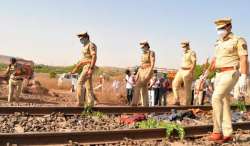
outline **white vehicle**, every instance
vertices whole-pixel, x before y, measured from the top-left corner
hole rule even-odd
[[[77,80],[79,76],[78,74],[74,74],[70,75],[71,74],[63,73],[65,74],[61,74],[58,79],[58,86],[60,89],[65,88],[72,88],[72,86],[73,84],[75,88],[76,86]]]

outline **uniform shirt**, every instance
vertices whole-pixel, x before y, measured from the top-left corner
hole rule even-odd
[[[18,76],[24,75],[25,73],[25,72],[21,64],[15,63],[17,64],[11,65],[10,65],[8,69],[9,71],[10,78],[12,79],[16,78],[14,79],[18,79]],[[22,79],[22,77],[19,78]]]
[[[155,55],[154,51],[149,50],[149,51],[144,52],[142,55],[141,59],[141,63],[142,65],[145,64],[151,64],[152,62],[151,61],[151,57],[154,57]]]
[[[187,68],[193,67],[192,66],[192,65],[196,60],[196,53],[193,51],[189,49],[189,50],[186,51],[183,56],[182,63],[182,67]]]
[[[97,50],[97,48],[95,44],[91,42],[90,42],[84,46],[82,51],[82,55],[83,55],[82,59],[85,63],[85,60],[87,62],[91,62],[92,58],[92,56],[96,54]]]
[[[247,47],[247,43],[246,42],[243,38],[236,36],[232,33],[230,33],[226,39],[227,40],[221,40],[223,39],[217,40],[217,41],[215,45],[215,51],[216,61],[215,66],[216,68],[229,67],[233,67],[235,66],[239,67],[240,56],[244,55],[248,55]]]

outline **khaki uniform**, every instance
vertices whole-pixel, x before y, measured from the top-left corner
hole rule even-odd
[[[153,69],[150,68],[152,63],[151,61],[151,57],[155,57],[155,53],[153,51],[149,50],[149,51],[143,53],[141,60],[141,66],[138,71],[137,76],[138,74],[138,79],[134,88],[134,92],[132,101],[132,105],[138,105],[139,99],[141,100],[142,106],[149,106],[148,91],[148,84],[153,75]]]
[[[17,100],[20,95],[22,90],[23,77],[21,76],[24,75],[24,68],[23,70],[22,65],[18,64],[13,64],[15,65],[10,65],[8,69],[10,76],[9,83],[9,87],[8,102],[14,101],[13,100],[14,91],[16,90],[16,97],[15,97]]]
[[[82,69],[82,71],[78,80],[77,85],[77,98],[79,105],[83,105],[85,100],[85,104],[86,104],[89,106],[93,106],[94,104],[94,96],[92,80],[92,74],[91,76],[87,75],[87,72],[91,65],[92,56],[96,54],[97,52],[97,48],[95,44],[91,42],[88,43],[88,44],[84,46],[82,52],[83,56],[82,61],[86,63],[85,64]],[[84,89],[83,85],[85,85],[86,92],[85,93]]]
[[[225,136],[231,136],[233,130],[232,127],[231,117],[230,102],[230,93],[237,82],[238,79],[240,74],[239,73],[238,68],[239,66],[240,56],[244,55],[248,55],[246,41],[242,38],[236,36],[232,33],[230,34],[229,34],[225,40],[218,40],[215,45],[216,53],[215,52],[216,60],[215,66],[218,70],[220,68],[229,67],[233,67],[236,69],[234,70],[226,71],[217,73],[216,75],[215,82],[215,89],[212,98],[213,115],[214,129],[213,128],[214,133],[219,133],[223,132],[224,137]]]
[[[180,70],[177,73],[174,79],[172,84],[174,96],[176,102],[179,102],[179,97],[180,97],[179,93],[179,89],[180,89],[182,83],[184,83],[184,89],[186,102],[185,105],[191,105],[191,95],[192,97],[191,90],[192,82],[193,78],[193,74],[189,72],[192,66],[192,64],[196,62],[196,53],[190,49],[185,52],[183,56],[182,66]]]

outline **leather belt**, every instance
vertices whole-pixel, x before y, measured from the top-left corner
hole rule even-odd
[[[238,68],[235,67],[223,67],[221,68],[217,68],[216,71],[218,72],[222,72],[236,70]]]
[[[188,67],[190,68],[186,67],[181,67],[182,70],[190,70],[192,68]]]
[[[83,63],[84,65],[89,64],[92,62],[90,61],[84,61]]]
[[[85,66],[91,64],[91,61],[85,61],[83,62],[82,62],[78,65],[81,66]]]
[[[19,81],[23,81],[23,78],[11,78],[12,80]]]
[[[147,68],[151,66],[151,64],[142,64],[141,67],[143,69]]]

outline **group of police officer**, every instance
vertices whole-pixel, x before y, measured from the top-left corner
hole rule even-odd
[[[234,35],[231,30],[232,28],[231,18],[223,18],[215,21],[219,37],[215,44],[215,56],[212,60],[210,65],[206,72],[202,76],[201,78],[205,79],[211,71],[217,70],[214,92],[212,96],[213,118],[213,123],[214,127],[213,132],[210,137],[210,140],[222,142],[226,142],[232,140],[232,128],[230,104],[230,93],[239,78],[239,85],[241,92],[246,92],[248,69],[248,54],[246,41],[241,37]],[[94,71],[97,58],[97,48],[95,44],[91,42],[88,33],[84,32],[77,35],[83,45],[82,54],[82,58],[70,74],[75,73],[78,69],[82,68],[82,71],[78,80],[77,89],[77,99],[79,106],[85,105],[86,106],[94,106],[95,96],[93,91],[92,76]],[[144,106],[148,106],[148,84],[153,75],[153,71],[155,64],[155,52],[150,49],[150,45],[146,40],[140,43],[142,53],[141,64],[135,79],[136,83],[134,91],[133,98],[131,105],[136,107],[140,103]],[[189,41],[185,41],[180,43],[184,53],[181,67],[176,75],[172,85],[175,101],[174,105],[180,105],[180,98],[179,89],[184,82],[185,99],[186,99],[185,105],[191,105],[191,86],[197,59],[196,54],[190,47]],[[16,59],[12,59],[11,63],[6,72],[11,74],[9,81],[9,92],[8,101],[12,101],[14,89],[17,89],[17,95],[15,99],[17,100],[21,92],[23,78],[22,67],[16,63]],[[83,85],[85,85],[85,90],[84,92]]]

